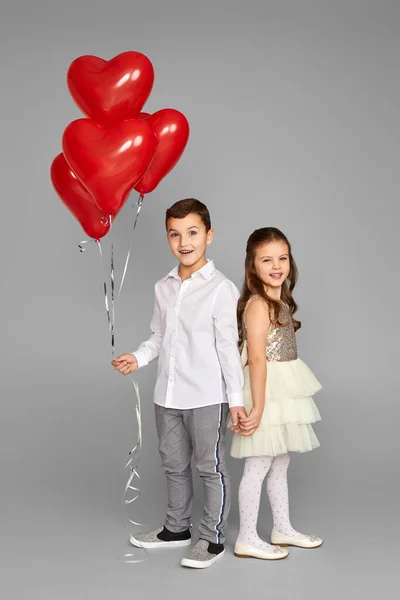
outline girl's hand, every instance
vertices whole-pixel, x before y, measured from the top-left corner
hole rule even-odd
[[[247,418],[240,420],[240,433],[244,436],[248,436],[253,434],[257,429],[260,423],[262,417],[263,411],[252,408]]]
[[[115,369],[124,375],[128,375],[134,371],[138,368],[138,364],[137,360],[135,356],[131,354],[124,354],[117,357],[112,361],[112,365],[113,365]]]

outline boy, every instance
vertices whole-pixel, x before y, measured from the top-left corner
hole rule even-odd
[[[133,545],[149,548],[187,546],[191,544],[190,524],[193,493],[191,463],[192,453],[204,487],[204,512],[199,528],[200,538],[181,562],[183,566],[198,568],[208,567],[223,556],[226,523],[230,505],[230,482],[224,459],[224,442],[228,413],[230,408],[233,431],[239,431],[239,419],[247,417],[243,399],[243,377],[238,345],[236,310],[239,294],[235,285],[216,269],[213,262],[206,259],[206,249],[212,242],[214,236],[207,207],[197,199],[186,199],[176,203],[166,211],[166,226],[169,245],[179,264],[165,277],[156,283],[154,312],[151,323],[152,336],[133,353],[120,355],[112,363],[119,372],[126,375],[158,358],[158,371],[154,394],[156,422],[162,464],[167,478],[168,504],[165,526],[152,532],[134,535],[130,540]]]

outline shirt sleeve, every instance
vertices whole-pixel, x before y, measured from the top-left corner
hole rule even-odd
[[[138,368],[144,367],[159,356],[161,346],[164,334],[164,329],[165,327],[162,319],[159,301],[157,297],[157,284],[155,290],[155,297],[154,308],[150,326],[152,334],[148,340],[142,343],[136,351],[132,353],[136,358],[138,363]]]
[[[215,327],[216,347],[222,372],[226,386],[227,396],[230,408],[237,406],[244,406],[243,389],[243,370],[238,345],[237,310],[237,304],[239,297],[239,293],[235,285],[230,281],[226,279],[219,287],[217,291],[213,306],[213,315]]]

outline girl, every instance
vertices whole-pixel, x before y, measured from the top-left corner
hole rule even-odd
[[[322,539],[297,532],[290,523],[288,502],[287,473],[290,458],[289,451],[306,452],[320,445],[310,424],[320,420],[319,412],[311,396],[322,388],[305,363],[298,358],[295,334],[302,324],[293,317],[297,309],[292,293],[297,279],[297,268],[291,252],[291,247],[285,235],[276,228],[269,227],[255,230],[248,239],[245,266],[245,280],[238,306],[238,323],[245,382],[244,386],[245,404],[248,414],[234,430],[231,452],[233,457],[246,459],[239,491],[240,530],[235,546],[235,555],[239,557],[252,557],[271,560],[285,558],[289,552],[279,546],[296,546],[303,548],[315,548],[323,544]],[[266,543],[257,536],[257,524],[262,484],[265,478],[267,491],[273,515],[273,530],[271,536],[272,545]]]

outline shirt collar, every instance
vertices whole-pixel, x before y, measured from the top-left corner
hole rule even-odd
[[[172,278],[180,279],[178,274],[179,266],[180,265],[175,266],[163,279],[165,281],[171,277]]]
[[[191,277],[192,278],[198,275],[198,274],[202,275],[204,279],[208,279],[215,269],[214,261],[208,259],[206,264],[200,269],[194,273]],[[171,277],[176,279],[180,279],[178,272],[179,272],[179,265],[177,265],[164,277],[164,281]]]

